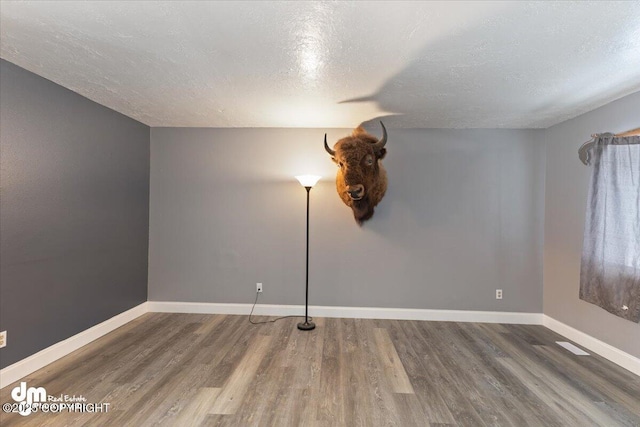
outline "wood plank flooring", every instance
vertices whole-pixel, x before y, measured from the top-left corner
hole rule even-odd
[[[108,413],[34,413],[25,417],[15,414],[0,413],[2,427],[21,426],[343,426],[640,426],[640,378],[596,355],[576,356],[554,343],[566,339],[541,326],[440,322],[316,318],[317,329],[307,332],[297,330],[295,318],[281,319],[274,323],[251,325],[245,316],[149,313],[25,378],[28,387],[44,387],[49,395],[82,395],[88,403],[110,403]],[[13,402],[10,394],[16,383],[0,390],[0,403]]]

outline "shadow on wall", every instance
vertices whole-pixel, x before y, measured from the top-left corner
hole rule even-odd
[[[498,156],[500,143],[492,145],[489,135],[483,138],[482,131],[430,130],[397,130],[390,135],[389,152],[385,165],[389,174],[389,187],[386,196],[378,206],[370,227],[390,240],[399,239],[403,241],[424,238],[430,233],[448,233],[456,236],[460,231],[471,232],[476,228],[495,229],[499,219],[500,185]],[[489,149],[485,144],[491,145]]]
[[[536,198],[542,182],[539,178],[540,164],[533,160],[540,148],[535,139],[536,131],[510,130],[392,129],[389,133],[388,154],[384,162],[389,175],[389,188],[371,220],[357,227],[347,207],[341,204],[334,188],[327,186],[315,195],[313,209],[322,215],[313,222],[313,272],[324,272],[314,278],[326,289],[323,304],[363,304],[362,287],[379,288],[365,297],[368,306],[395,306],[467,309],[496,309],[493,293],[498,284],[509,291],[520,292],[532,298],[514,301],[510,309],[525,310],[536,303],[537,239],[540,223],[539,205]]]
[[[450,236],[458,236],[463,239],[478,230],[485,237],[488,230],[497,230],[500,219],[500,203],[505,197],[501,180],[505,175],[505,159],[523,150],[522,146],[510,146],[509,131],[432,129],[394,129],[389,132],[388,154],[383,162],[389,176],[388,189],[382,201],[376,206],[373,218],[362,226],[365,232],[373,232],[401,245],[427,237],[431,232],[439,234],[446,233]],[[512,181],[530,180],[528,176],[516,173]],[[332,187],[332,196],[338,201],[338,196]],[[327,178],[333,183],[335,173]],[[339,207],[350,210],[340,202]],[[465,230],[462,237],[459,230]]]
[[[540,163],[535,160],[540,148],[535,139],[535,131],[509,130],[394,129],[389,132],[388,154],[384,162],[389,175],[389,188],[371,220],[359,227],[354,223],[345,206],[337,204],[335,209],[344,210],[344,218],[337,217],[330,225],[320,224],[321,236],[330,236],[332,251],[319,257],[318,265],[333,272],[331,279],[337,283],[331,294],[357,302],[364,283],[393,283],[402,296],[386,289],[385,297],[371,296],[370,306],[445,307],[459,309],[477,309],[480,303],[486,309],[497,309],[491,293],[498,286],[528,296],[520,301],[514,301],[510,309],[527,310],[538,301],[535,284],[537,280],[538,233],[540,228],[540,206],[537,198],[543,181],[539,178]],[[332,188],[330,197],[338,203],[338,197]],[[328,242],[319,247],[330,247]],[[384,260],[378,263],[370,260]]]

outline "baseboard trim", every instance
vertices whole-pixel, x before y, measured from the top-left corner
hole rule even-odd
[[[455,310],[407,309],[399,308],[350,307],[330,306],[309,306],[309,316],[336,318],[386,319],[407,320],[443,321],[493,323],[524,324],[542,324],[542,313],[499,312]],[[154,312],[178,313],[225,314],[248,315],[253,304],[209,303],[149,301],[149,311]],[[304,305],[283,305],[257,304],[253,315],[270,316],[304,315]]]
[[[91,342],[122,326],[140,316],[148,312],[148,303],[146,302],[117,315],[86,330],[57,343],[13,364],[8,366],[0,371],[0,388],[3,388],[12,383],[32,373],[65,356]]]
[[[618,365],[639,376],[640,376],[640,359],[574,328],[563,323],[547,315],[543,315],[543,326],[567,338]]]

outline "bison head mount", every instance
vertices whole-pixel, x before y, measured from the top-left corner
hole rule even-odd
[[[328,145],[326,133],[324,141],[324,147],[338,167],[336,178],[336,186],[338,194],[345,204],[352,209],[356,222],[360,225],[374,215],[374,207],[382,200],[387,188],[387,175],[381,161],[386,155],[385,145],[387,141],[387,132],[381,121],[383,135],[380,140],[369,134],[361,127],[356,128],[351,136],[343,138],[336,142],[332,150]]]

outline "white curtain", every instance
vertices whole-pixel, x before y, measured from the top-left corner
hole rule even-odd
[[[588,302],[595,304],[616,315],[634,322],[640,322],[640,136],[624,137],[616,137],[612,134],[597,135],[593,149],[592,162],[593,166],[587,205],[580,279],[580,298]]]

